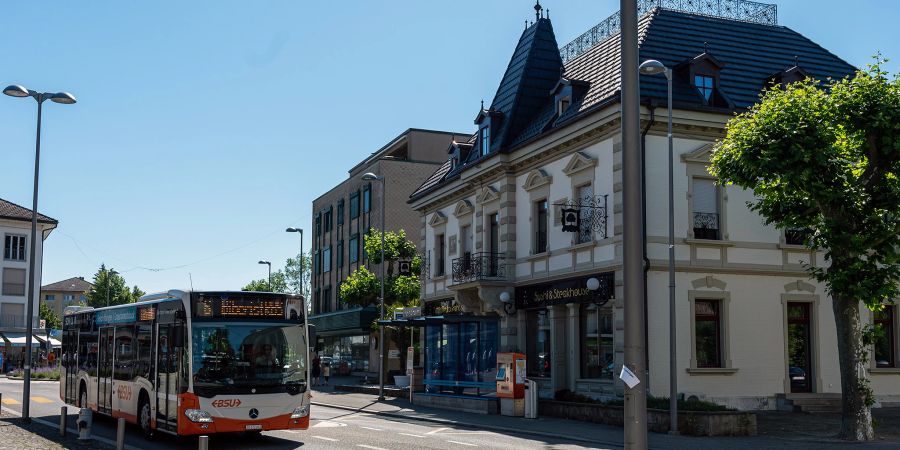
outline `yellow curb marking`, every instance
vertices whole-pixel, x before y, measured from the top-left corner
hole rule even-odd
[[[2,401],[3,404],[11,405],[15,405],[20,404],[20,402],[14,399],[10,398],[4,398]]]
[[[33,396],[32,395],[31,400],[38,403],[53,403],[53,400],[48,399],[44,397],[38,396]]]

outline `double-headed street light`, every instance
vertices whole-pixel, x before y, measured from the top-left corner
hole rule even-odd
[[[657,60],[647,60],[640,64],[639,68],[640,74],[651,75],[664,74],[667,80],[667,97],[668,127],[667,131],[668,143],[668,206],[669,212],[668,221],[669,231],[668,229],[669,258],[668,262],[669,280],[670,348],[670,433],[678,433],[677,410],[676,334],[675,301],[674,243],[674,205],[673,168],[674,160],[673,156],[672,105],[672,70]]]
[[[30,97],[34,98],[38,105],[34,179],[33,192],[32,219],[30,239],[29,268],[29,281],[27,297],[26,354],[24,369],[24,382],[22,416],[25,422],[30,422],[29,408],[30,402],[30,378],[32,358],[31,349],[34,317],[33,312],[36,275],[35,270],[35,258],[37,234],[36,230],[38,209],[38,191],[42,105],[45,100],[50,100],[56,103],[65,104],[76,104],[75,96],[66,92],[50,93],[43,93],[30,90],[20,85],[9,85],[2,91],[6,95],[19,98]]]
[[[267,261],[262,261],[262,260],[257,263],[259,264],[264,264],[268,266],[268,289],[271,293],[272,289],[271,268],[271,262]]]
[[[300,262],[299,260],[300,268],[300,277],[299,286],[300,294],[304,295],[303,285],[304,269],[303,239],[303,229],[299,228],[290,227],[285,230],[287,232],[298,232],[300,235]]]
[[[380,299],[380,316],[383,321],[385,315],[384,272],[386,263],[384,259],[385,237],[385,221],[384,217],[385,199],[385,181],[384,176],[379,176],[371,172],[364,174],[361,178],[366,181],[380,181],[382,189],[381,192],[381,268]],[[385,370],[384,363],[384,325],[379,327],[380,334],[379,339],[380,360],[379,367],[379,392],[378,401],[384,401],[384,374]]]

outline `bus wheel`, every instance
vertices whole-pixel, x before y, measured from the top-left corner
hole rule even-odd
[[[153,438],[153,431],[151,427],[151,410],[149,401],[147,397],[146,393],[142,392],[140,396],[138,412],[139,416],[138,418],[139,424],[145,438],[149,440]]]

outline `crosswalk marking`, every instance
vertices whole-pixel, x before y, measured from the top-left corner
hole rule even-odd
[[[32,401],[45,404],[48,403],[53,403],[53,400],[48,399],[44,397],[38,396],[34,396],[30,397]]]
[[[386,449],[378,447],[366,445],[364,444],[357,444],[358,447],[365,448],[373,450],[386,450]]]
[[[426,436],[416,434],[400,432],[399,435],[402,435],[407,436],[421,438]]]
[[[17,405],[21,403],[17,400],[10,398],[4,398],[2,401],[3,404],[12,405]]]
[[[477,447],[479,445],[474,444],[456,441],[450,440],[447,441],[447,442],[461,445]]]
[[[334,442],[338,441],[338,439],[331,438],[322,436],[313,435],[312,437],[323,440]]]

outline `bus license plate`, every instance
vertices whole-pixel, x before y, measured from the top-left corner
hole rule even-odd
[[[262,425],[260,424],[250,424],[252,425],[247,425],[245,426],[245,430],[260,430],[262,429]]]

